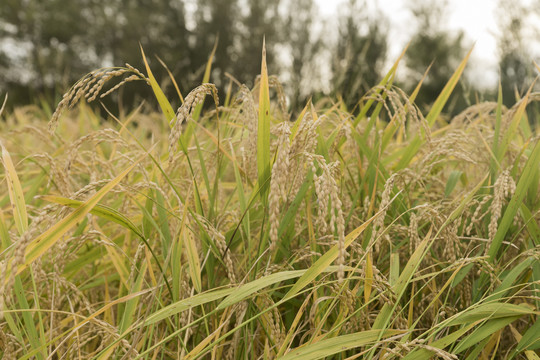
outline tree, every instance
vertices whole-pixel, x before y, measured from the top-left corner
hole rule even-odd
[[[336,48],[332,62],[333,82],[334,88],[341,95],[348,106],[354,106],[363,94],[376,85],[380,78],[387,51],[387,27],[383,16],[379,13],[375,16],[369,16],[365,0],[360,3],[356,0],[349,0],[345,8],[345,14],[340,15],[339,35]]]
[[[213,64],[212,81],[223,89],[226,80],[224,74],[228,71],[241,82],[251,86],[260,72],[262,41],[266,37],[267,62],[270,74],[287,73],[281,61],[284,53],[290,54],[292,59],[290,70],[293,102],[302,96],[306,72],[311,65],[318,46],[311,33],[314,10],[313,0],[301,0],[297,2],[290,0],[197,0],[191,12],[184,5],[184,0],[0,0],[0,93],[9,90],[11,103],[25,104],[34,101],[36,96],[46,95],[50,103],[56,103],[61,95],[76,81],[92,70],[107,66],[123,66],[126,62],[144,71],[139,47],[141,43],[156,79],[164,84],[166,93],[172,99],[176,98],[167,73],[155,59],[158,55],[171,70],[184,94],[201,81],[204,67],[217,37],[219,41]],[[121,99],[128,103],[136,100],[137,93],[151,99],[151,90],[140,81],[123,87]],[[298,11],[298,7],[306,9],[306,13]]]
[[[217,0],[199,0],[195,15],[197,25],[193,32],[194,41],[191,61],[203,68],[217,39],[218,40],[217,47],[212,68],[213,72],[212,81],[220,85],[224,79],[224,73],[233,71],[233,60],[236,55],[235,43],[239,35],[238,23],[239,19],[239,6],[236,0],[225,1]]]
[[[151,62],[155,54],[160,56],[176,71],[187,71],[192,64],[180,61],[182,55],[189,60],[189,55],[183,2],[163,0],[53,0],[41,1],[23,0],[3,0],[0,9],[0,49],[0,60],[7,66],[0,73],[0,83],[5,85],[0,91],[21,89],[19,103],[28,103],[33,95],[48,94],[51,98],[62,93],[79,78],[93,69],[105,66],[121,66],[126,62],[141,66],[139,42],[142,44]]]
[[[531,84],[533,79],[533,63],[532,58],[528,55],[523,42],[524,38],[524,28],[527,17],[528,10],[521,3],[515,2],[510,3],[506,1],[499,0],[499,12],[498,17],[500,32],[498,39],[500,78],[503,94],[503,100],[506,106],[510,106],[515,103],[515,97],[516,91],[521,97]]]
[[[413,2],[410,8],[417,21],[418,28],[416,34],[412,39],[405,56],[405,63],[410,73],[408,82],[406,85],[410,91],[418,84],[428,67],[432,65],[422,85],[421,90],[415,102],[421,106],[430,106],[436,99],[458,66],[465,56],[464,35],[462,31],[453,35],[443,30],[442,25],[444,21],[443,15],[447,13],[447,2],[432,2],[420,1]],[[450,111],[457,111],[465,106],[465,102],[461,93],[461,87],[457,86],[454,91],[454,104],[450,107]],[[459,100],[460,104],[455,103]]]
[[[286,37],[282,41],[286,45],[291,58],[290,68],[289,66],[290,77],[286,87],[291,89],[290,94],[291,108],[298,111],[298,105],[304,103],[307,95],[317,88],[317,70],[315,66],[315,60],[321,48],[322,42],[315,33],[313,21],[317,15],[317,10],[313,0],[291,0],[288,2],[286,22],[284,28]]]
[[[86,38],[85,31],[92,28],[90,17],[79,11],[79,6],[82,1],[71,1],[53,0],[40,2],[36,1],[5,0],[0,7],[0,17],[2,25],[0,31],[2,58],[7,67],[0,74],[0,83],[7,87],[0,90],[5,91],[14,89],[21,90],[27,87],[34,93],[40,93],[45,90],[54,88],[61,82],[65,83],[70,81],[69,72],[80,77],[89,66],[95,65],[93,55],[91,51],[84,46]],[[83,6],[89,7],[90,3]]]
[[[277,49],[283,38],[281,30],[283,26],[279,11],[281,0],[269,0],[265,1],[253,0],[246,0],[245,5],[245,12],[242,13],[241,22],[242,26],[240,31],[236,49],[238,56],[234,63],[233,72],[234,76],[242,83],[253,85],[255,77],[260,74],[261,60],[261,54],[263,38],[266,38],[266,56],[270,74],[274,74],[281,67],[277,62]]]

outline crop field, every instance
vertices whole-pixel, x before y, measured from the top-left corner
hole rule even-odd
[[[422,84],[410,95],[393,85],[399,59],[378,85],[348,109],[339,98],[306,103],[302,112],[288,113],[283,87],[275,76],[268,75],[264,50],[260,74],[252,89],[232,81],[221,93],[210,81],[212,55],[200,86],[174,99],[166,98],[143,55],[145,68],[124,67],[97,69],[72,86],[55,109],[33,105],[2,112],[0,124],[1,155],[0,180],[0,358],[4,359],[388,359],[540,359],[540,125],[528,109],[540,96],[530,90],[510,108],[502,106],[502,94],[497,102],[479,102],[451,119],[444,110],[467,64],[467,54],[431,108],[422,110],[413,104]],[[159,106],[150,111],[148,104],[118,112],[100,106],[99,100],[132,81],[146,82]]]

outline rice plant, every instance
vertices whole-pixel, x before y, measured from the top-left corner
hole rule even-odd
[[[232,83],[222,95],[210,81],[211,55],[201,85],[177,100],[183,104],[175,111],[146,63],[144,71],[129,66],[98,70],[84,77],[67,92],[54,113],[31,105],[3,115],[1,138],[2,160],[0,211],[0,351],[3,359],[480,359],[538,359],[540,346],[540,226],[540,132],[530,126],[526,107],[540,96],[530,91],[510,109],[503,106],[501,94],[497,103],[478,103],[450,120],[443,111],[466,65],[468,54],[426,115],[413,103],[422,83],[409,95],[393,85],[399,59],[380,83],[361,98],[353,110],[333,98],[307,104],[295,119],[289,119],[281,84],[267,72],[264,50],[260,76],[252,89]],[[98,115],[99,106],[87,103],[133,80],[145,81],[152,89],[161,109],[150,110],[142,106],[116,117],[111,110],[106,119]],[[107,84],[114,77],[122,79],[117,86]]]

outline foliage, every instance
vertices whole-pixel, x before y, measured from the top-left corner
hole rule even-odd
[[[116,64],[131,63],[137,67],[140,63],[139,42],[152,54],[161,54],[165,62],[170,65],[175,73],[189,73],[190,65],[179,59],[186,59],[183,49],[187,49],[187,34],[184,19],[183,2],[141,0],[133,1],[74,0],[68,2],[60,0],[44,1],[29,1],[7,0],[0,8],[0,17],[5,24],[0,31],[0,37],[20,48],[15,55],[11,54],[12,46],[5,47],[6,52],[3,57],[8,63],[7,71],[1,72],[3,91],[12,91],[26,87],[34,97],[55,95],[93,68]],[[135,93],[127,93],[125,100],[132,102]],[[11,94],[13,100],[17,100],[16,94]],[[186,83],[187,87],[193,83]]]
[[[348,108],[355,107],[357,99],[381,80],[383,66],[387,60],[389,23],[381,11],[372,9],[370,0],[350,0],[343,3],[334,18],[324,19],[313,0],[230,1],[204,0],[189,1],[181,0],[73,0],[69,1],[3,0],[0,9],[0,91],[10,93],[9,108],[31,102],[56,103],[66,88],[92,69],[128,63],[141,68],[138,45],[142,44],[168,98],[175,98],[177,90],[156,57],[160,57],[174,76],[181,94],[186,93],[200,82],[203,76],[207,55],[217,42],[212,77],[220,92],[224,92],[231,82],[237,81],[252,87],[259,72],[260,58],[260,38],[268,39],[267,55],[270,74],[280,74],[280,80],[291,84],[286,91],[289,109],[296,115],[310,95],[317,99],[324,95],[341,96]],[[418,32],[412,41],[406,64],[410,69],[404,88],[411,93],[430,63],[435,62],[416,101],[420,106],[431,105],[447,81],[449,73],[464,55],[464,34],[453,36],[440,26],[448,16],[445,7],[436,2],[413,2],[412,7],[418,20]],[[523,66],[522,52],[514,52],[514,30],[504,30],[505,50],[501,52],[501,67],[505,104],[509,106],[516,96],[507,94],[518,82],[504,76],[519,73],[530,66]],[[144,86],[131,85],[122,89],[122,96],[103,99],[107,106],[122,109],[149,98],[150,94]],[[455,114],[475,100],[466,92],[452,99],[458,104],[450,104],[450,113]],[[480,94],[480,98],[489,98],[492,94]],[[466,89],[476,90],[469,83]],[[455,94],[462,91],[461,83]]]
[[[200,0],[192,16],[186,12],[185,1],[153,0],[108,0],[36,1],[6,0],[0,7],[0,61],[6,62],[5,70],[0,72],[0,91],[9,91],[14,104],[26,103],[31,99],[44,97],[48,100],[58,97],[65,88],[92,69],[111,65],[128,63],[138,67],[142,65],[140,61],[139,43],[144,47],[149,57],[149,62],[156,65],[154,70],[159,77],[164,79],[164,91],[172,97],[176,92],[163,69],[155,58],[158,54],[178,79],[179,88],[186,92],[201,80],[207,55],[219,37],[214,69],[221,89],[225,89],[225,72],[236,74],[242,83],[251,83],[260,70],[260,39],[265,35],[278,45],[283,39],[278,14],[279,0],[265,2],[249,1],[241,6],[235,1]],[[138,95],[148,97],[144,88],[131,86],[124,90],[123,101],[131,105]],[[271,61],[274,56],[274,50],[270,48],[268,54]],[[13,51],[13,46],[18,47],[18,51]]]
[[[356,0],[349,0],[340,20],[339,35],[335,52],[332,60],[333,80],[334,89],[342,96],[345,104],[352,108],[356,103],[357,99],[380,81],[383,65],[386,58],[387,46],[387,31],[382,13],[378,13],[374,16],[368,13],[367,5],[365,0],[360,3]]]
[[[311,91],[320,91],[317,66],[314,60],[318,57],[323,47],[323,43],[318,34],[314,28],[317,17],[317,10],[313,0],[298,0],[300,1],[289,2],[287,12],[285,28],[285,32],[288,38],[283,42],[289,46],[292,60],[290,68],[291,100],[291,109],[295,110],[299,110],[301,104],[305,103]]]
[[[526,25],[527,13],[527,8],[519,3],[508,3],[500,0],[499,5],[499,20],[501,31],[498,40],[500,73],[503,96],[503,101],[506,106],[510,106],[516,100],[516,95],[523,96],[527,90],[526,84],[531,82],[533,77],[531,69],[532,59],[525,48],[524,39],[524,29]]]
[[[445,15],[448,11],[448,2],[425,1],[415,1],[411,3],[411,10],[417,20],[417,31],[411,41],[405,56],[405,61],[411,73],[411,78],[406,85],[411,91],[424,76],[426,69],[430,68],[423,82],[422,89],[417,98],[417,103],[430,106],[441,92],[449,78],[452,70],[456,67],[465,55],[464,40],[464,33],[460,31],[454,34],[444,30],[442,25],[446,19]],[[461,103],[457,105],[451,103],[450,112],[454,114],[463,110],[466,105],[461,88],[457,88],[454,100]]]

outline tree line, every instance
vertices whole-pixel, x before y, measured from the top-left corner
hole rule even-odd
[[[156,76],[172,94],[174,89],[167,81],[167,71],[160,63],[160,59],[173,74],[182,92],[186,93],[201,81],[205,65],[213,46],[217,43],[211,80],[223,89],[231,79],[251,86],[260,70],[262,38],[266,38],[269,71],[284,81],[290,108],[296,110],[311,96],[319,97],[330,95],[341,98],[347,106],[353,107],[360,98],[384,76],[389,44],[389,23],[381,11],[371,9],[365,0],[346,0],[341,4],[335,17],[323,25],[314,0],[133,0],[2,0],[0,7],[0,94],[8,92],[12,106],[45,101],[52,104],[78,79],[93,69],[105,66],[123,66],[126,62],[142,69],[139,43],[144,48]],[[462,33],[449,33],[441,26],[448,6],[439,1],[411,1],[409,9],[416,19],[416,30],[404,59],[407,75],[398,85],[411,92],[431,65],[417,100],[419,106],[430,106],[470,46]],[[500,0],[505,9],[500,17],[501,33],[498,38],[500,72],[505,102],[511,103],[530,85],[534,67],[522,41],[527,8]],[[454,103],[455,112],[484,96],[489,96],[464,80]],[[136,96],[142,92],[135,85],[131,85],[121,94],[123,101],[140,101]]]

